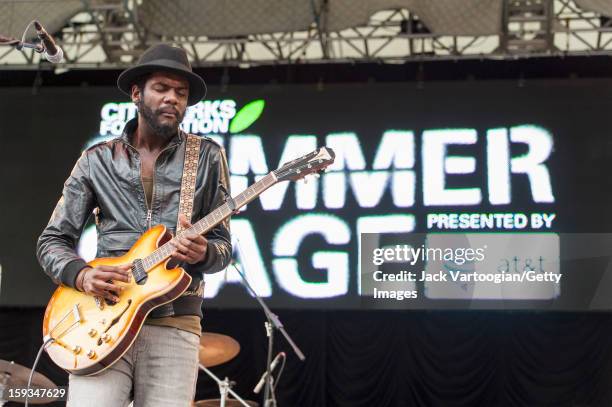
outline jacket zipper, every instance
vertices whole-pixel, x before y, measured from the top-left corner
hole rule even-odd
[[[152,217],[152,210],[150,209],[147,210],[147,215],[146,219],[147,223],[147,229],[151,229]]]
[[[141,184],[143,189],[145,205],[147,208],[147,214],[146,218],[147,230],[151,229],[152,225],[153,201],[155,189],[155,180],[156,164],[157,160],[162,153],[166,150],[170,148],[175,146],[175,144],[169,145],[160,151],[154,162],[153,181],[153,185],[151,195],[151,207],[150,209],[146,198],[146,194],[143,181],[142,180],[142,172],[140,176]],[[125,144],[131,148],[139,155],[138,150],[130,144],[122,140]],[[142,168],[142,162],[141,164],[141,170]],[[177,145],[181,143],[177,143]]]

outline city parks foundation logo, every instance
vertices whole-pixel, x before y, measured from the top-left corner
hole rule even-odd
[[[219,99],[202,101],[188,108],[180,127],[185,131],[192,134],[206,135],[236,134],[244,131],[257,121],[262,114],[265,107],[265,101],[261,99],[252,100],[240,107],[234,99]],[[131,102],[116,103],[112,102],[104,104],[101,110],[101,119],[99,129],[99,134],[95,139],[90,141],[89,145],[120,136],[127,121],[135,117],[137,113],[137,107]]]

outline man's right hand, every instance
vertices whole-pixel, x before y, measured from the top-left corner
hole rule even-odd
[[[120,281],[128,283],[132,280],[130,272],[131,265],[114,266],[102,265],[94,268],[87,267],[80,271],[76,281],[76,288],[81,291],[93,296],[99,296],[113,302],[118,302],[119,298],[115,295],[123,291],[124,287],[113,283],[116,281]]]

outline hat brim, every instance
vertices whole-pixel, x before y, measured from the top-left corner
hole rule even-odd
[[[117,81],[117,85],[120,90],[131,97],[131,90],[132,86],[137,79],[143,75],[158,72],[170,72],[184,77],[189,82],[189,90],[188,105],[193,105],[199,102],[205,98],[207,92],[207,88],[203,79],[198,75],[186,70],[179,64],[171,60],[157,60],[127,69],[120,74]]]

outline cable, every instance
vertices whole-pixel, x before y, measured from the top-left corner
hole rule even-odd
[[[41,346],[36,357],[35,361],[30,373],[27,385],[26,392],[25,407],[28,407],[29,399],[29,392],[31,385],[31,384],[35,370],[36,367],[42,354],[42,352],[48,344],[54,341],[54,339],[53,338],[49,338],[45,340],[45,341]]]
[[[27,26],[22,36],[21,42],[22,44],[25,43],[26,35],[28,31],[32,25],[33,24],[34,24],[36,20],[32,20]]]
[[[276,391],[276,387],[280,381],[281,376],[285,367],[286,361],[286,356],[285,354],[282,358],[282,363],[275,381],[274,380],[272,384],[271,395],[275,406],[277,405],[275,391]]]

